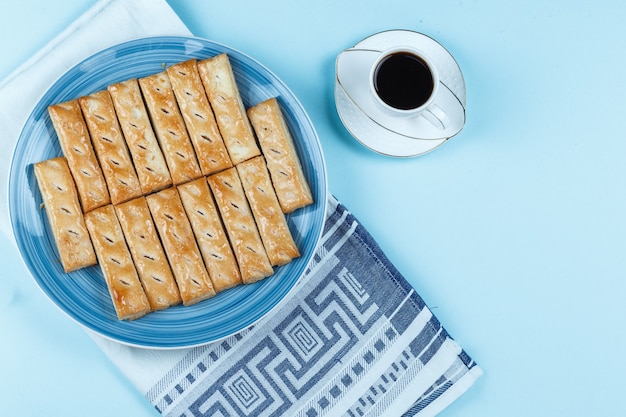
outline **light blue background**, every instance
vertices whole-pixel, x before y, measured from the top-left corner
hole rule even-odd
[[[578,1],[416,0],[394,1],[214,1],[170,0],[170,4],[195,35],[227,44],[261,61],[287,83],[303,103],[318,130],[327,160],[330,190],[358,217],[455,338],[480,365],[486,374],[441,416],[626,416],[623,390],[626,371],[626,259],[626,138],[622,128],[625,121],[626,3],[620,0]],[[332,98],[336,54],[374,32],[395,28],[412,29],[436,38],[454,55],[463,71],[467,88],[467,125],[460,134],[435,152],[413,159],[395,159],[371,153],[351,138],[339,121]],[[0,415],[157,416],[154,410],[99,350],[86,333],[55,308],[29,278],[16,250],[0,235]],[[22,0],[6,2],[0,7],[0,79],[6,76],[95,2]]]

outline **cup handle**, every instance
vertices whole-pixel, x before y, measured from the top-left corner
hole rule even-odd
[[[450,118],[448,116],[437,104],[433,104],[425,109],[421,114],[424,118],[434,126],[439,129],[444,130],[448,126],[450,122]]]
[[[457,132],[461,130],[465,122],[465,116],[463,107],[459,101],[458,97],[444,84],[440,82],[439,91],[435,100],[419,114],[436,128],[442,130],[447,130]]]

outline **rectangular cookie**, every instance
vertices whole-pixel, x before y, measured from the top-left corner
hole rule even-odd
[[[167,71],[178,105],[184,120],[195,151],[203,175],[209,175],[232,166],[232,164],[218,127],[199,75],[195,58],[170,66]]]
[[[117,204],[140,196],[142,192],[132,160],[129,153],[116,115],[111,97],[107,90],[101,90],[86,96],[80,97],[78,101],[91,137],[92,143],[105,178],[112,204]]]
[[[62,265],[65,272],[70,272],[88,266],[96,264],[97,260],[84,219],[74,182],[65,157],[58,157],[34,164],[34,171],[42,197],[43,202]]]
[[[206,179],[204,177],[177,187],[180,197],[190,222],[214,288],[217,293],[226,289],[231,288],[242,283],[240,272],[236,260],[220,219],[219,211],[216,207]]]
[[[113,303],[118,319],[123,320],[133,320],[151,312],[150,305],[140,281],[113,206],[107,205],[85,214],[85,222],[94,245],[97,257]]]
[[[188,134],[174,95],[169,78],[164,71],[138,80],[155,133],[165,158],[174,184],[180,184],[200,177],[202,173],[198,164],[194,149]]]
[[[251,211],[246,198],[237,170],[234,167],[208,177],[208,182],[213,193],[232,247],[240,269],[242,280],[244,284],[255,282],[274,273],[264,248]]]
[[[105,180],[92,145],[87,127],[77,100],[73,100],[49,106],[48,111],[55,130],[63,153],[66,158],[76,186],[83,212],[87,212],[93,209],[110,203],[110,198]]]
[[[174,275],[184,305],[190,305],[213,296],[215,292],[206,269],[192,230],[176,188],[172,187],[146,197],[148,205]]]
[[[160,310],[178,304],[182,301],[173,275],[153,222],[145,197],[143,196],[116,206],[115,210],[140,279],[152,310]]]
[[[172,180],[165,159],[155,136],[141,93],[137,79],[134,78],[108,86],[108,90],[111,96],[121,129],[132,158],[143,196],[172,185]]]
[[[237,169],[247,198],[254,217],[265,249],[270,262],[274,266],[282,265],[301,255],[294,241],[274,190],[263,156],[259,156],[237,165]]]
[[[229,153],[231,160],[234,165],[251,158],[260,155],[260,150],[257,145],[253,130],[247,117],[243,102],[240,94],[229,58],[225,53],[197,62],[197,66],[199,73],[225,144]]]
[[[274,97],[247,109],[248,116],[255,130],[267,164],[275,190],[283,212],[290,213],[297,209],[313,203],[313,198],[294,145],[292,138],[278,102]]]

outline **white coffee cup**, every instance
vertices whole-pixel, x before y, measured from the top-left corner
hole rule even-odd
[[[350,48],[339,54],[336,65],[337,82],[357,108],[379,125],[397,134],[418,139],[432,139],[437,140],[454,136],[462,129],[465,123],[465,108],[456,95],[441,81],[440,70],[427,53],[411,45],[397,44],[382,50]],[[396,69],[391,68],[389,78],[392,82],[399,81],[399,94],[405,95],[401,100],[407,100],[407,105],[397,105],[393,99],[394,93],[390,98],[377,86],[377,77],[394,58],[400,56],[409,64],[400,62],[399,66],[410,65],[405,74],[399,78],[393,75]],[[411,94],[404,94],[412,89],[402,90],[408,85],[426,92],[421,98],[412,101]],[[420,83],[420,74],[426,74],[430,87],[424,88]],[[422,66],[420,71],[413,68]]]
[[[371,67],[370,74],[370,89],[371,95],[381,109],[391,116],[404,117],[411,117],[422,116],[438,129],[445,129],[450,123],[450,119],[442,108],[441,103],[443,97],[439,95],[440,85],[440,78],[437,68],[433,65],[428,56],[418,49],[406,46],[399,46],[382,51]]]

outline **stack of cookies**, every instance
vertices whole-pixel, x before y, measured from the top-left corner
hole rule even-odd
[[[51,105],[48,109],[64,155],[37,163],[34,170],[63,268],[68,272],[99,263],[119,320],[129,320],[181,303],[191,305],[237,285],[255,282],[273,274],[273,267],[285,264],[300,255],[284,215],[314,202],[278,101],[274,97],[245,110],[228,56],[221,54],[204,60],[193,59],[173,65],[160,73],[111,85],[107,89],[63,103]]]

